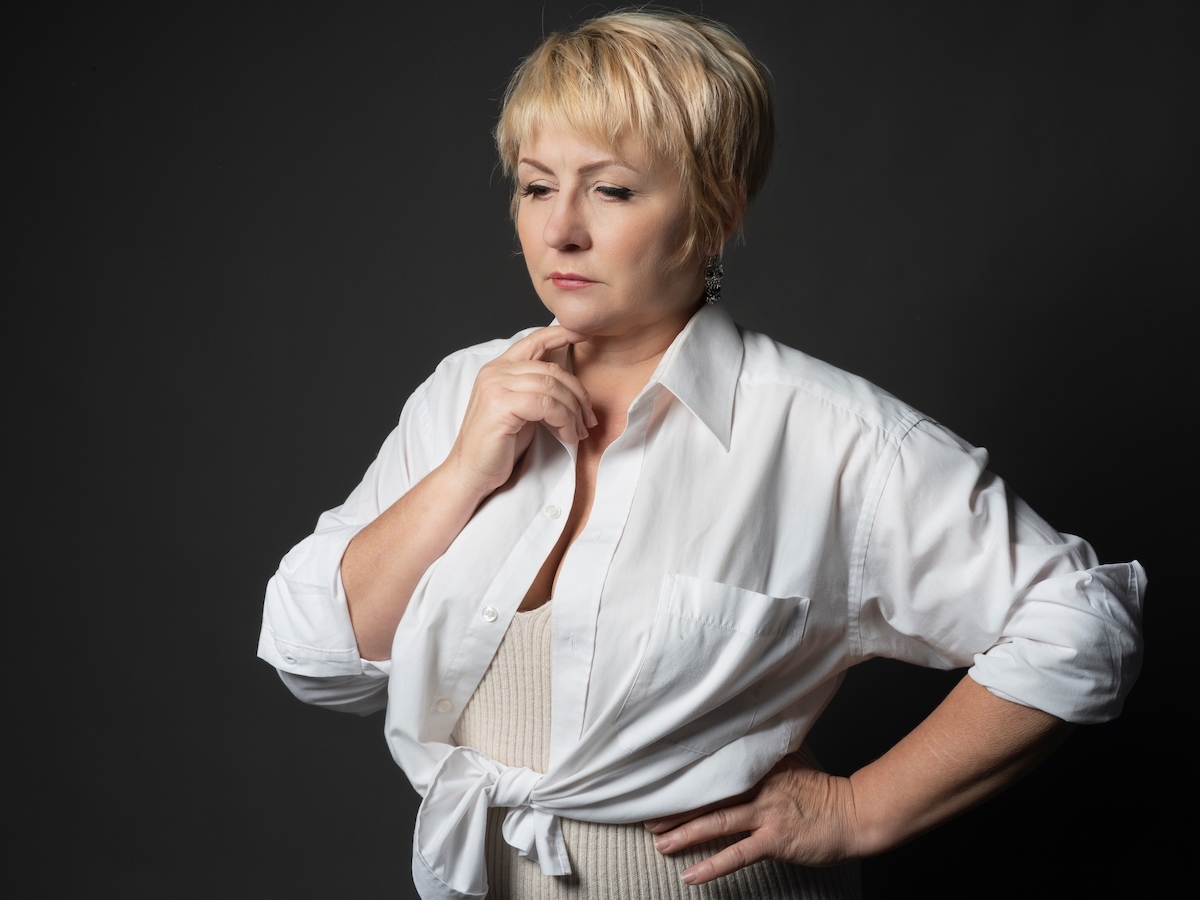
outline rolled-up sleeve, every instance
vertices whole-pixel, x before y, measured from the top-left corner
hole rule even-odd
[[[360,483],[342,505],[320,515],[315,531],[288,552],[267,587],[257,655],[275,667],[288,688],[304,702],[365,714],[383,707],[390,663],[367,661],[360,657],[339,569],[345,550],[355,535],[406,492],[428,469],[423,434],[427,381],[407,402],[398,422]]]
[[[940,668],[968,667],[972,678],[998,696],[1081,724],[1114,719],[1139,672],[1142,649],[1140,625],[1146,574],[1137,562],[1100,566],[1091,547],[1078,537],[1056,533],[987,469],[987,452],[970,447],[936,424],[922,420],[907,432],[882,476],[874,510],[867,510],[861,580],[855,620],[861,658],[884,656]]]

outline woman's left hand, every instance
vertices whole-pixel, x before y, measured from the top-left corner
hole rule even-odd
[[[848,778],[830,776],[791,756],[782,759],[753,790],[723,805],[646,823],[662,853],[672,853],[715,837],[749,832],[749,836],[683,872],[687,884],[704,883],[766,858],[813,866],[829,865],[890,850],[994,795],[1034,766],[1067,736],[1073,726],[1047,713],[997,697],[967,675],[922,723],[889,751]]]
[[[810,866],[835,865],[857,855],[855,810],[851,780],[819,771],[790,755],[781,760],[752,791],[733,800],[733,805],[690,812],[671,817],[647,821],[644,826],[655,835],[656,848],[667,855],[718,837],[749,832],[747,837],[684,871],[682,878],[688,884],[702,884],[767,858]]]

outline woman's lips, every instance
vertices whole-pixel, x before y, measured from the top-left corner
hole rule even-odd
[[[576,273],[562,273],[557,271],[550,274],[550,279],[555,286],[561,289],[572,290],[580,289],[597,283]]]

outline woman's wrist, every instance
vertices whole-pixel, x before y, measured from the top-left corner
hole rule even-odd
[[[845,793],[847,804],[845,815],[848,829],[847,842],[853,858],[864,858],[879,855],[904,843],[906,839],[898,825],[902,825],[902,817],[887,810],[886,791],[880,783],[872,763],[845,779],[848,784]]]
[[[469,510],[468,517],[498,487],[463,463],[456,447],[447,458],[426,477],[430,480],[430,487],[441,499],[454,507]]]

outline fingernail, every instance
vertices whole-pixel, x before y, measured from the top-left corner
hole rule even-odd
[[[643,824],[646,829],[650,831],[654,830],[660,820],[646,820]]]
[[[587,411],[589,419],[589,427],[595,427],[598,423],[598,419],[592,409],[588,407]]]
[[[683,873],[682,878],[683,882],[690,885],[695,883],[697,879],[697,874],[691,870],[688,870]]]

